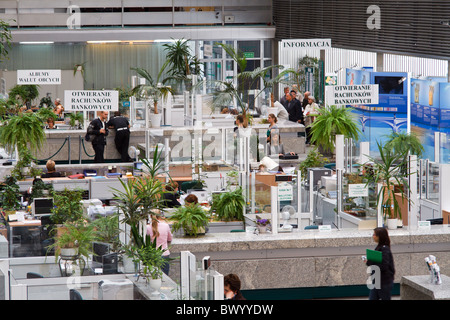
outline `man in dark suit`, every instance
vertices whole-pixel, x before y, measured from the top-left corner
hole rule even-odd
[[[104,150],[106,143],[106,137],[108,134],[108,130],[106,122],[108,115],[108,111],[99,111],[99,117],[91,121],[88,128],[88,132],[92,137],[92,144],[95,154],[94,162],[99,163],[104,163]]]
[[[286,97],[288,101],[287,106],[287,110],[289,114],[289,121],[297,122],[301,124],[303,124],[303,115],[302,106],[300,102],[295,96],[296,96],[296,92],[291,90],[291,94],[286,95]]]
[[[129,141],[130,137],[130,131],[129,129],[130,125],[128,119],[121,115],[119,111],[116,111],[113,118],[109,120],[107,124],[108,128],[112,128],[116,130],[115,140],[116,150],[120,153],[122,162],[128,162],[132,161],[128,154]]]

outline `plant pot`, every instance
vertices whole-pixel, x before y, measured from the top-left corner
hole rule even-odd
[[[258,226],[259,232],[260,233],[267,233],[267,226]]]
[[[161,120],[162,116],[159,112],[158,114],[150,114],[149,116],[151,124],[151,127],[156,128],[160,127],[161,124]]]
[[[398,225],[398,219],[396,218],[392,219],[388,218],[387,221],[387,226],[389,230],[393,230],[397,229]]]
[[[149,281],[149,286],[156,291],[160,291],[159,290],[161,287],[162,282],[162,278],[158,278],[156,279],[150,278]]]
[[[79,253],[78,252],[78,248],[60,248],[60,256],[62,259],[71,260],[72,260],[78,257]]]

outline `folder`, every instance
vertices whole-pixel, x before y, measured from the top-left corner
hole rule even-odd
[[[383,252],[374,250],[366,249],[366,252],[367,260],[372,261],[370,262],[381,263],[382,261],[382,253]]]

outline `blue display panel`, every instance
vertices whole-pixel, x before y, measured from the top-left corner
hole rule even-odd
[[[360,70],[346,69],[346,85],[357,84],[378,84],[379,90],[379,103],[375,105],[352,105],[352,110],[358,120],[358,124],[361,131],[361,136],[360,141],[366,141],[370,142],[370,152],[372,156],[376,156],[378,152],[377,142],[383,143],[392,132],[399,132],[407,130],[407,109],[408,100],[407,73],[397,72],[371,72],[367,70]]]

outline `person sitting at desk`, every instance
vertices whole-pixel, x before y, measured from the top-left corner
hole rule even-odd
[[[58,177],[62,177],[61,173],[60,172],[56,172],[55,166],[55,162],[52,160],[48,160],[46,164],[47,171],[48,172],[41,175],[41,178],[49,178]]]
[[[268,150],[268,155],[271,157],[275,157],[284,156],[285,154],[284,147],[280,140],[280,137],[278,133],[276,133],[272,135]],[[295,153],[293,152],[288,153],[291,155],[295,155]]]
[[[194,194],[190,194],[184,199],[185,205],[194,204],[198,204],[198,197]]]
[[[164,203],[167,208],[173,208],[181,206],[180,202],[178,200],[178,191],[177,193],[178,187],[178,183],[176,182],[172,182],[168,184],[165,187],[166,192],[163,193]]]
[[[47,124],[46,129],[57,129],[57,126],[55,124],[55,120],[51,117],[50,116],[47,120]]]

